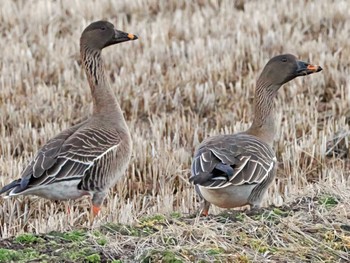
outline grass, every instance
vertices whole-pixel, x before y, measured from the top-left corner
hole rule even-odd
[[[21,262],[26,262],[32,260],[36,260],[48,262],[101,262],[103,259],[100,254],[98,247],[103,246],[99,244],[100,238],[91,235],[85,230],[74,230],[72,231],[63,233],[51,232],[44,235],[33,235],[29,242],[27,235],[25,239],[22,234],[11,240],[10,239],[1,241],[2,248],[0,251],[0,262],[8,262],[12,261]],[[38,242],[33,240],[40,240],[43,242]],[[19,243],[18,240],[22,240]]]
[[[139,219],[143,222],[152,222],[153,232],[141,235],[136,233],[143,233],[150,226],[138,224],[118,226],[108,223],[92,230],[88,228],[77,229],[61,233],[53,232],[45,234],[32,235],[31,242],[16,242],[19,240],[29,240],[21,235],[0,241],[0,263],[15,260],[24,262],[33,258],[53,262],[199,262],[292,262],[305,262],[309,260],[324,262],[345,262],[349,260],[350,244],[350,224],[344,222],[338,217],[340,210],[336,207],[330,208],[331,217],[323,214],[324,206],[320,201],[323,196],[311,198],[301,198],[278,208],[270,207],[259,212],[260,217],[256,217],[256,213],[232,211],[202,219],[185,216],[175,219],[170,216],[162,216],[160,220],[148,217]],[[43,240],[35,244],[35,251],[33,244],[34,240]],[[225,223],[221,222],[220,217],[225,217]],[[134,229],[126,232],[124,228]],[[272,220],[271,214],[275,215]]]
[[[331,208],[335,206],[340,202],[333,196],[332,196],[325,195],[321,197],[320,202],[323,205],[327,208]]]
[[[26,244],[41,243],[43,240],[37,237],[31,233],[25,233],[20,235],[19,235],[15,238],[15,242],[23,244],[26,243]]]
[[[102,54],[111,85],[120,103],[133,136],[133,157],[125,178],[112,189],[97,220],[89,222],[90,201],[87,197],[70,203],[49,201],[33,197],[0,199],[0,262],[37,260],[56,262],[63,259],[69,262],[163,262],[346,262],[349,251],[350,172],[349,135],[350,112],[348,22],[349,1],[253,1],[236,2],[227,0],[175,1],[74,1],[4,0],[2,4],[0,19],[1,36],[0,89],[0,186],[20,176],[22,169],[44,143],[60,131],[88,117],[91,110],[91,97],[86,78],[80,66],[78,39],[84,27],[92,21],[104,18],[114,23],[117,28],[138,35],[138,40],[107,48]],[[321,65],[324,69],[321,73],[294,80],[280,90],[276,103],[278,129],[274,147],[279,163],[277,176],[264,203],[266,209],[256,214],[239,211],[228,211],[213,207],[210,218],[196,218],[199,200],[188,181],[191,159],[195,146],[206,137],[216,134],[242,131],[248,127],[252,118],[252,98],[256,79],[269,58],[279,53],[292,53],[304,60]],[[38,249],[30,251],[34,243]]]

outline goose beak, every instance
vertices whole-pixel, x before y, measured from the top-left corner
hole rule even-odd
[[[130,33],[122,32],[124,31],[115,30],[115,33],[113,37],[108,41],[104,47],[105,47],[116,44],[124,42],[131,40],[135,40],[139,38],[135,35]]]
[[[323,69],[319,66],[310,64],[306,62],[301,61],[297,61],[297,75],[300,76],[312,74],[318,72],[319,72]]]
[[[128,37],[130,40],[135,40],[139,38],[135,35],[130,33],[129,32]]]
[[[122,32],[124,31],[115,30],[115,34],[113,39],[114,41],[114,43],[119,43],[131,40],[135,40],[139,38],[135,35],[130,33]]]

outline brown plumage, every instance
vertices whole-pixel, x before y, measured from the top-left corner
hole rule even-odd
[[[0,194],[7,192],[7,196],[26,195],[35,195],[49,199],[58,200],[76,199],[84,195],[92,195],[93,215],[97,214],[108,191],[124,174],[130,160],[132,144],[128,128],[119,105],[105,76],[101,54],[101,50],[108,46],[127,41],[137,39],[137,36],[116,30],[112,24],[106,21],[98,21],[91,24],[83,31],[80,41],[80,47],[81,57],[90,86],[93,102],[93,114],[89,119],[62,132],[47,142],[38,152],[34,158],[24,170],[20,179],[16,180],[5,186],[0,190]]]
[[[201,213],[204,215],[208,215],[209,208],[211,203],[220,207],[227,208],[231,208],[249,205],[253,208],[260,208],[261,201],[269,186],[275,177],[276,171],[276,158],[272,146],[273,140],[275,136],[275,125],[273,103],[278,91],[281,86],[296,77],[301,76],[308,75],[322,70],[322,68],[297,60],[295,56],[288,54],[273,57],[265,66],[257,82],[254,101],[255,111],[255,115],[251,127],[246,131],[232,135],[220,135],[211,137],[203,141],[196,149],[192,165],[190,181],[194,182],[196,191],[204,200],[203,207]]]

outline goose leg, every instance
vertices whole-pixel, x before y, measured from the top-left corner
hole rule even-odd
[[[65,202],[66,210],[66,212],[68,216],[71,215],[71,208],[73,204],[72,200],[69,200]],[[73,208],[72,210],[74,210]]]
[[[92,221],[99,213],[101,209],[101,206],[107,194],[108,193],[102,192],[97,192],[93,194],[92,201],[91,217]]]
[[[101,209],[100,206],[98,206],[92,205],[92,212],[94,217],[96,217],[99,213]]]
[[[202,208],[200,214],[202,216],[208,216],[209,212],[210,204],[211,206],[210,202],[209,202],[204,199],[203,198]]]
[[[90,222],[92,223],[94,220],[98,215],[101,209],[102,208],[98,205],[92,204],[91,208],[90,217]]]
[[[211,204],[206,200],[204,198],[202,194],[201,193],[200,189],[198,185],[195,185],[195,189],[197,193],[203,201],[202,202],[202,207],[200,211],[200,215],[203,216],[208,216],[208,212]]]

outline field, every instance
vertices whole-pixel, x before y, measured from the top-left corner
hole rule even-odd
[[[103,51],[105,66],[112,88],[120,103],[132,134],[134,146],[132,159],[125,178],[110,193],[98,218],[93,222],[89,221],[90,199],[85,198],[70,202],[54,202],[35,197],[0,198],[0,262],[243,262],[350,262],[350,152],[348,143],[350,119],[350,2],[323,0],[240,1],[222,0],[138,1],[118,0],[82,1],[2,0],[0,12],[1,43],[0,58],[0,187],[19,177],[22,170],[41,146],[60,131],[89,117],[92,105],[89,87],[79,58],[79,40],[81,32],[90,22],[101,19],[109,20],[119,29],[139,36],[139,40],[110,47]],[[273,56],[289,52],[301,59],[323,66],[322,72],[292,81],[280,89],[276,104],[278,130],[274,146],[279,163],[277,177],[264,201],[264,210],[257,214],[244,211],[226,210],[212,207],[208,219],[195,216],[201,203],[188,180],[192,155],[196,145],[210,135],[238,132],[248,128],[252,118],[252,102],[256,80],[266,62]]]

